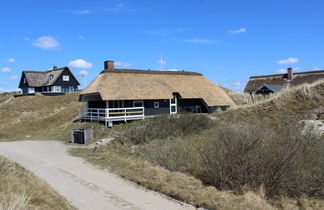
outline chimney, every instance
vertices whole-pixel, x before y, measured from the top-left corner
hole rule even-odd
[[[104,69],[109,71],[113,71],[114,69],[114,61],[113,61],[108,60],[104,62]]]
[[[56,70],[57,68],[57,66],[53,66],[53,70]]]
[[[287,80],[290,80],[288,81],[292,80],[293,76],[293,68],[288,68],[287,71]]]

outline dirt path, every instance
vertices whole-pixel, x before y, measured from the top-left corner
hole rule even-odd
[[[0,142],[0,155],[4,156],[20,164],[27,169],[33,172],[40,177],[45,180],[58,192],[69,200],[73,205],[79,209],[95,210],[96,209],[147,209],[151,210],[156,209],[196,209],[189,205],[178,202],[156,192],[146,190],[126,180],[120,178],[114,174],[106,171],[103,171],[85,162],[83,159],[70,156],[67,152],[71,146],[66,145],[60,142],[54,141],[16,141],[14,142]]]

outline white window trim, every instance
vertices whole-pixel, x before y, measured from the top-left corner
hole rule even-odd
[[[69,75],[63,75],[63,79],[62,77],[63,81],[70,81],[70,79]]]
[[[154,108],[160,108],[159,103],[160,102],[154,102]]]
[[[51,88],[51,92],[59,93],[62,92],[62,87],[60,86],[52,86]],[[60,91],[57,90],[60,89]]]
[[[35,93],[35,88],[28,88],[28,92],[27,90],[28,94],[32,94]]]
[[[136,103],[141,103],[141,106],[138,107],[144,107],[144,103],[143,100],[136,100],[138,101],[133,101],[133,106],[134,108]]]

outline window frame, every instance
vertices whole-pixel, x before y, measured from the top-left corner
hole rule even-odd
[[[62,91],[62,86],[51,86],[51,92],[57,93],[61,93]]]
[[[133,101],[133,107],[144,107],[144,101],[142,100],[135,100],[137,101]],[[136,103],[141,103],[141,106],[135,106]]]
[[[154,108],[158,109],[159,107],[160,109],[160,105],[158,101],[155,101],[154,104]]]
[[[34,94],[35,92],[35,88],[31,87],[30,86],[27,90],[27,93],[30,94]]]
[[[70,81],[70,76],[68,75],[63,75],[62,78],[63,81],[68,82]]]

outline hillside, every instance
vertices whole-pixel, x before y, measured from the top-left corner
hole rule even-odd
[[[5,140],[28,139],[51,139],[69,141],[71,128],[84,127],[94,128],[95,139],[114,136],[118,134],[125,134],[107,146],[99,147],[97,154],[88,149],[74,149],[72,153],[102,167],[107,168],[129,179],[147,187],[192,204],[212,209],[225,208],[242,205],[247,208],[264,209],[270,209],[279,206],[287,208],[295,208],[296,203],[312,209],[319,209],[323,207],[323,202],[315,200],[323,195],[323,181],[324,167],[319,167],[324,160],[323,152],[324,147],[323,140],[310,134],[306,137],[300,133],[299,121],[309,119],[323,119],[324,81],[309,85],[304,85],[270,97],[251,104],[243,102],[238,108],[224,112],[216,113],[211,116],[201,115],[185,115],[178,118],[161,117],[117,125],[110,129],[95,123],[83,123],[73,122],[77,119],[78,111],[82,104],[77,101],[78,93],[73,93],[66,96],[48,97],[39,96],[18,98],[0,107],[0,139]],[[246,95],[232,93],[231,98],[246,98]],[[224,193],[222,200],[217,194]],[[299,197],[298,202],[292,198]],[[311,198],[300,197],[303,195]],[[172,188],[168,183],[172,183]]]
[[[308,84],[289,89],[281,93],[273,95],[260,102],[253,104],[246,105],[234,110],[231,110],[225,113],[216,113],[213,115],[220,118],[218,119],[225,120],[228,122],[237,122],[241,120],[252,122],[260,121],[269,125],[274,125],[282,121],[292,122],[296,122],[300,120],[306,120],[323,119],[324,107],[323,103],[324,99],[324,81],[322,80],[312,84]]]
[[[38,96],[40,95],[33,96],[19,97],[12,100],[8,103],[3,104],[0,109],[0,139],[38,139],[49,138],[54,139],[60,132],[65,131],[71,128],[73,120],[75,120],[79,111],[78,110],[82,105],[77,101],[78,93],[74,93],[64,96],[50,97]]]

